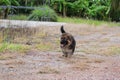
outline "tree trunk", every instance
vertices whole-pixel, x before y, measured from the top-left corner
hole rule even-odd
[[[9,10],[7,7],[4,11],[4,19],[7,19],[8,18],[8,14]]]
[[[66,17],[66,6],[63,2],[63,17]]]
[[[120,0],[111,0],[111,7],[110,12],[110,16],[113,22],[114,21],[119,22],[120,20]]]

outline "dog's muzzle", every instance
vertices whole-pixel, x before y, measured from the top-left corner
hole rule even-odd
[[[60,47],[63,47],[68,44],[68,41],[66,40],[61,40],[60,43]]]

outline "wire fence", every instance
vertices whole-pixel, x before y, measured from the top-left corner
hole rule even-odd
[[[7,9],[10,9],[8,16],[11,16],[8,18],[11,19],[13,18],[9,18],[12,17],[15,15],[19,15],[21,13],[19,13],[20,9],[23,9],[27,11],[27,10],[31,10],[31,11],[35,9],[45,11],[43,12],[48,11],[46,9],[41,7],[42,8],[38,7],[34,7],[24,6],[0,6],[0,7],[2,10],[0,12],[0,19],[5,19],[6,17],[5,18],[6,14],[5,13]],[[50,17],[42,16],[40,20],[41,21],[50,21]],[[16,14],[15,10],[14,12],[15,9],[19,11],[17,12],[18,14]],[[48,14],[49,16],[49,13]]]

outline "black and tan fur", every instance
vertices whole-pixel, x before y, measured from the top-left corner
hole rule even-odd
[[[61,28],[61,33],[62,33],[60,42],[60,46],[62,50],[64,58],[65,57],[71,57],[73,54],[75,50],[76,42],[74,38],[70,33],[66,33],[62,25]]]

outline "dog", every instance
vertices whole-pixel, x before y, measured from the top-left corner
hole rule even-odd
[[[60,28],[62,34],[61,37],[60,42],[60,46],[62,50],[64,58],[65,57],[71,57],[73,54],[75,50],[76,42],[74,38],[70,33],[66,33],[63,27],[64,26],[61,26],[61,30]]]

